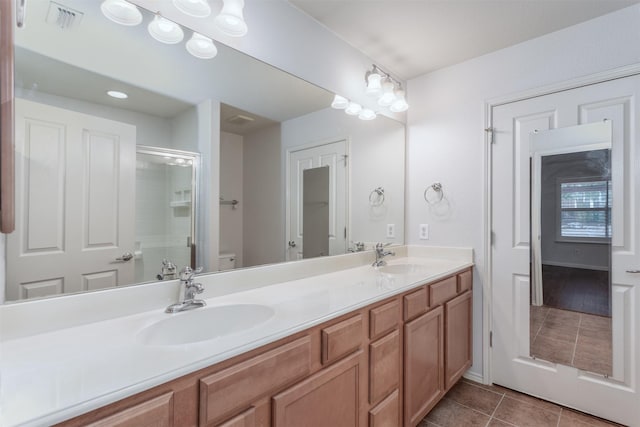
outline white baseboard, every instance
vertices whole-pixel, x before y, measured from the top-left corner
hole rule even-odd
[[[599,271],[609,271],[609,266],[597,266],[581,264],[551,261],[547,261],[543,260],[541,264],[546,265],[564,267],[580,269],[594,270]]]
[[[483,384],[486,384],[483,376],[477,373],[467,370],[463,375],[464,378],[469,380],[472,381]]]

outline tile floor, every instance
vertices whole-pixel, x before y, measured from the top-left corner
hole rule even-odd
[[[462,378],[445,396],[439,403],[421,422],[418,427],[522,427],[589,427],[620,426],[612,423],[577,412],[539,399],[497,386],[485,386]]]
[[[552,308],[545,306],[531,306],[530,314],[531,352],[532,356],[551,362],[564,364],[595,373],[606,375],[612,375],[612,351],[611,318]]]

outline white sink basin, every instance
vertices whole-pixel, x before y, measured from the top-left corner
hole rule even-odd
[[[147,345],[178,345],[194,343],[210,340],[226,335],[244,331],[265,322],[275,315],[275,311],[271,308],[266,306],[253,304],[237,304],[231,305],[199,308],[181,313],[171,315],[167,318],[154,323],[140,331],[136,338],[138,342]]]
[[[385,274],[392,275],[399,275],[419,273],[425,271],[425,266],[418,264],[394,264],[392,265],[388,265],[378,268],[378,271]]]

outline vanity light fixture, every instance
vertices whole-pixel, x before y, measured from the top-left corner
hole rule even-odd
[[[375,112],[373,110],[365,108],[366,109],[362,109],[358,116],[359,119],[367,121],[370,120],[374,120],[377,116]]]
[[[204,18],[208,17],[211,13],[211,8],[207,0],[173,0],[172,2],[175,7],[181,12],[189,16],[200,18]]]
[[[217,49],[212,39],[211,39],[196,32],[193,32],[193,34],[189,41],[187,41],[186,46],[187,51],[192,55],[198,58],[203,59],[209,59],[214,58],[217,54]]]
[[[394,85],[392,81],[387,77],[382,84],[382,94],[378,100],[378,104],[384,107],[388,107],[394,102],[396,97],[394,91]]]
[[[345,98],[339,95],[335,94],[334,97],[331,107],[335,109],[344,109],[348,107],[349,103],[349,101]]]
[[[183,29],[177,24],[165,18],[158,14],[148,25],[148,31],[151,36],[158,41],[167,44],[175,44],[181,42],[184,37]]]
[[[361,105],[354,102],[349,102],[349,103],[345,110],[345,113],[349,115],[360,115],[358,114],[362,111],[362,107]]]
[[[216,17],[214,21],[218,29],[228,36],[237,37],[242,37],[247,33],[248,29],[243,17],[244,0],[223,0],[223,7],[220,13]]]
[[[105,93],[110,96],[117,99],[127,99],[128,97],[129,96],[125,93],[121,91],[114,90],[110,90]]]
[[[140,24],[142,21],[143,17],[139,9],[134,5],[124,0],[104,0],[100,7],[103,14],[110,20],[119,24],[127,26],[134,26]]]
[[[398,113],[408,110],[409,106],[405,98],[405,90],[400,89],[395,92],[396,99],[393,102],[389,108],[391,112]]]
[[[381,84],[382,76],[379,72],[379,69],[374,65],[372,70],[367,72],[365,75],[365,79],[367,83],[367,86],[365,92],[367,95],[374,96],[379,96],[382,92],[382,88]]]

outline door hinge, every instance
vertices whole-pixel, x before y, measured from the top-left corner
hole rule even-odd
[[[492,247],[495,243],[495,232],[492,230],[490,233],[490,237],[489,235],[490,240],[490,244]]]
[[[487,127],[489,128],[485,128],[484,131],[489,134],[489,140],[490,144],[494,144],[495,142],[494,137],[494,133],[495,129],[491,127]]]
[[[344,237],[346,240],[347,236],[347,229],[345,226],[344,231]]]
[[[493,333],[494,332],[490,331],[489,336],[489,347],[492,348],[493,346]]]

